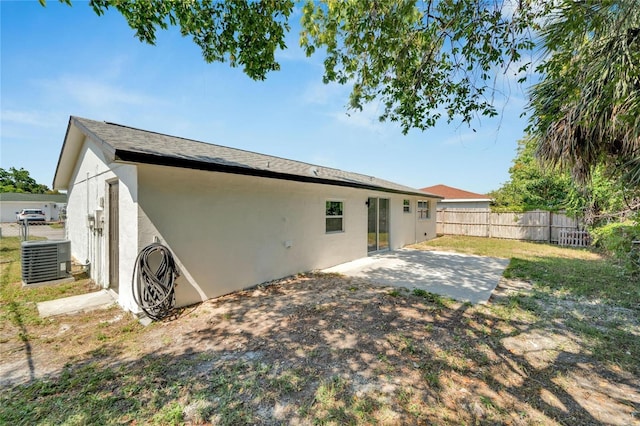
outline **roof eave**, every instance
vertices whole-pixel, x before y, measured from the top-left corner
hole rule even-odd
[[[342,181],[324,178],[285,173],[268,170],[228,165],[207,162],[190,159],[144,153],[133,151],[115,149],[115,161],[127,162],[175,167],[217,172],[276,179],[300,182],[312,183],[372,190],[383,192],[409,195],[416,196],[427,196],[435,198],[442,198],[435,195],[428,194],[418,190],[410,191],[388,188],[360,183]]]
[[[63,144],[57,164],[52,186],[54,190],[67,190],[74,168],[77,159],[79,155],[86,137],[90,137],[97,142],[104,154],[107,161],[112,162],[115,158],[115,149],[110,145],[98,137],[73,116],[71,116],[67,128]]]
[[[62,163],[65,161],[68,154],[65,156],[68,151],[68,142],[71,129],[72,125],[72,118],[70,116],[64,139],[62,148],[61,149],[56,167],[52,184],[52,189],[56,189],[61,190],[68,189],[68,178],[66,179],[62,177],[63,171]]]

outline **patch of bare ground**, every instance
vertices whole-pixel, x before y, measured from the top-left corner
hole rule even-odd
[[[323,274],[313,274],[289,278],[186,308],[173,319],[143,328],[131,316],[116,309],[51,319],[23,333],[7,324],[2,325],[0,377],[4,391],[15,392],[35,381],[53,382],[88,365],[112,372],[102,385],[123,404],[130,395],[132,383],[139,383],[134,396],[162,413],[168,407],[178,407],[178,423],[197,424],[464,424],[627,425],[640,424],[640,383],[636,373],[596,360],[581,337],[570,331],[558,315],[540,316],[522,306],[517,296],[529,292],[528,283],[504,279],[489,304],[474,306],[395,288],[376,286],[362,280]],[[110,413],[114,422],[144,421],[142,409],[128,412],[124,405]],[[547,306],[548,310],[576,309],[582,313],[595,312],[587,305]],[[66,416],[82,414],[80,408],[71,410]],[[157,398],[165,398],[154,407]]]

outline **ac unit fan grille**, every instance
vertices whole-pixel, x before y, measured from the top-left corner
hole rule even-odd
[[[22,243],[22,276],[24,284],[31,284],[68,277],[71,269],[70,254],[70,241],[66,240],[50,240],[48,241],[27,241]]]

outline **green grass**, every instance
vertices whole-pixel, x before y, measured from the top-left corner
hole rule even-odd
[[[637,278],[615,260],[588,249],[565,248],[547,244],[532,243],[510,240],[454,236],[445,236],[416,245],[423,248],[433,248],[486,256],[510,258],[510,263],[504,273],[505,278],[517,279],[531,283],[534,289],[528,294],[517,294],[510,296],[506,304],[497,304],[490,307],[493,313],[510,320],[522,320],[530,323],[559,320],[564,322],[571,330],[584,338],[589,349],[598,360],[619,366],[636,374],[640,373],[640,340],[636,335],[640,322],[640,286]],[[624,320],[606,321],[617,313]]]
[[[50,380],[40,380],[20,387],[20,398],[10,398],[0,397],[3,407],[0,411],[0,423],[18,425],[25,424],[116,424],[120,422],[130,423],[143,419],[154,419],[153,424],[178,424],[176,405],[180,392],[177,386],[163,386],[164,377],[172,377],[167,358],[146,358],[136,368],[102,368],[94,363],[78,368],[65,370],[59,378]],[[14,393],[9,391],[6,396]]]
[[[588,249],[579,249],[565,248],[554,245],[546,244],[494,238],[471,237],[457,236],[443,236],[416,245],[413,247],[422,248],[427,248],[452,251],[463,253],[485,256],[505,258],[521,257],[526,259],[550,256],[556,257],[587,258],[593,258],[598,256]]]
[[[373,424],[376,420],[373,414],[380,410],[381,406],[380,402],[373,398],[366,396],[362,397],[358,397],[352,393],[351,389],[352,385],[349,381],[339,376],[334,376],[326,380],[322,380],[316,390],[311,408],[306,408],[314,413],[311,415],[313,423],[322,425],[329,424]]]
[[[428,292],[422,289],[414,289],[412,292],[413,295],[424,298],[431,303],[443,308],[447,308],[451,306],[451,305],[455,303],[452,299],[434,293]]]
[[[540,289],[545,288],[559,292],[565,292],[577,296],[604,300],[619,306],[630,308],[640,306],[640,286],[634,285],[635,278],[612,260],[606,259],[581,259],[544,256],[526,259],[513,257],[505,273],[505,277],[524,279],[531,281]]]
[[[640,307],[640,286],[636,285],[637,279],[613,260],[588,249],[563,248],[554,245],[524,242],[513,240],[493,239],[474,237],[446,236],[415,245],[419,248],[433,248],[471,254],[512,259],[504,274],[505,278],[514,278],[528,281],[535,285],[538,290],[544,289],[576,296],[601,299],[619,306],[630,308]]]
[[[0,241],[0,321],[10,321],[19,326],[37,324],[41,322],[36,309],[35,303],[86,293],[97,289],[93,283],[87,279],[68,283],[30,288],[23,288],[21,281],[21,240],[17,237],[4,237]]]
[[[2,283],[13,283],[21,280],[20,259],[21,240],[17,237],[5,237],[0,239],[0,266],[2,274]]]
[[[504,340],[532,331],[546,333],[550,325],[561,323],[560,331],[580,338],[580,354],[635,376],[640,375],[640,339],[636,338],[640,321],[640,298],[638,282],[613,261],[594,252],[512,241],[462,237],[442,237],[419,246],[511,259],[505,277],[530,282],[533,288],[484,306],[470,306],[424,291],[385,290],[379,310],[390,310],[391,321],[402,321],[401,310],[421,309],[401,328],[391,327],[386,341],[376,343],[377,355],[372,380],[381,375],[391,383],[413,372],[420,383],[401,384],[390,394],[380,394],[376,388],[362,393],[362,377],[317,369],[318,362],[341,366],[340,351],[326,353],[320,345],[298,360],[300,364],[269,364],[237,358],[223,359],[211,352],[148,356],[108,367],[96,361],[70,366],[57,378],[40,379],[2,391],[0,395],[0,424],[158,424],[219,424],[224,425],[289,423],[287,419],[264,418],[264,407],[292,405],[300,424],[361,424],[394,423],[392,413],[401,412],[403,423],[432,424],[474,424],[474,419],[456,412],[451,386],[456,376],[479,379],[497,393],[485,394],[468,387],[469,404],[474,401],[486,415],[479,424],[500,424],[512,421],[510,409],[497,395],[504,390],[523,401],[536,401],[537,386],[553,381],[504,348]],[[11,281],[16,275],[6,269],[19,260],[19,241],[3,239],[2,256],[10,261],[3,263],[1,316],[28,323],[37,331],[37,317],[33,317],[33,302],[75,290],[47,289],[24,290]],[[145,337],[144,333],[131,323],[113,326],[106,322],[96,327],[94,338],[110,348],[120,336]],[[502,364],[513,370],[526,372],[527,379],[520,389],[492,369]],[[544,410],[533,403],[531,411],[522,415],[524,424],[542,424],[536,418],[524,419]],[[334,305],[319,303],[311,309],[328,315]],[[345,285],[345,291],[352,295],[364,286]],[[234,319],[229,315],[216,318],[224,323]],[[559,413],[557,419],[568,419],[571,413]],[[332,322],[333,329],[346,329]],[[552,367],[546,374],[555,374]]]

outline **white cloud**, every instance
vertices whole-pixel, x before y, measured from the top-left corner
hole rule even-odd
[[[464,131],[459,130],[451,132],[449,136],[441,142],[442,145],[451,146],[464,146],[468,143],[473,143],[485,140],[487,135],[487,131],[474,132],[472,129],[466,128]]]
[[[163,101],[154,97],[135,90],[131,90],[126,88],[81,76],[76,76],[66,75],[53,80],[42,80],[37,83],[48,92],[48,96],[58,96],[62,98],[70,98],[83,108],[107,108],[117,106],[139,106],[152,105],[156,106]]]
[[[321,82],[315,81],[308,85],[303,91],[301,97],[304,104],[310,104],[323,105],[332,104],[334,105],[338,103],[345,104],[347,101],[349,87],[335,83],[331,83],[325,84]]]
[[[1,122],[0,127],[0,132],[2,139],[3,149],[13,140],[23,143],[32,142],[40,142],[53,134],[59,134],[61,127],[64,128],[68,119],[68,114],[61,111],[49,110],[27,110],[20,108],[3,109],[0,113]]]
[[[113,56],[109,58],[101,66],[101,77],[113,80],[122,78],[125,73],[130,72],[131,67],[135,66],[135,64],[132,64],[130,58],[127,56],[119,55],[121,56]]]
[[[375,133],[379,136],[400,135],[401,131],[398,123],[390,122],[382,122],[378,119],[383,112],[383,107],[380,101],[376,100],[363,105],[363,110],[348,110],[346,106],[341,110],[335,110],[328,114],[340,124],[360,130],[364,129]]]
[[[368,129],[379,128],[383,127],[385,125],[379,122],[378,118],[380,114],[376,107],[369,104],[365,104],[362,111],[354,110],[349,110],[337,111],[331,114],[338,122],[351,126]]]
[[[56,128],[59,124],[59,116],[56,114],[40,111],[24,111],[8,109],[7,110],[3,109],[1,113],[1,118],[3,125],[3,127],[8,124],[21,125],[25,125],[39,127]]]

